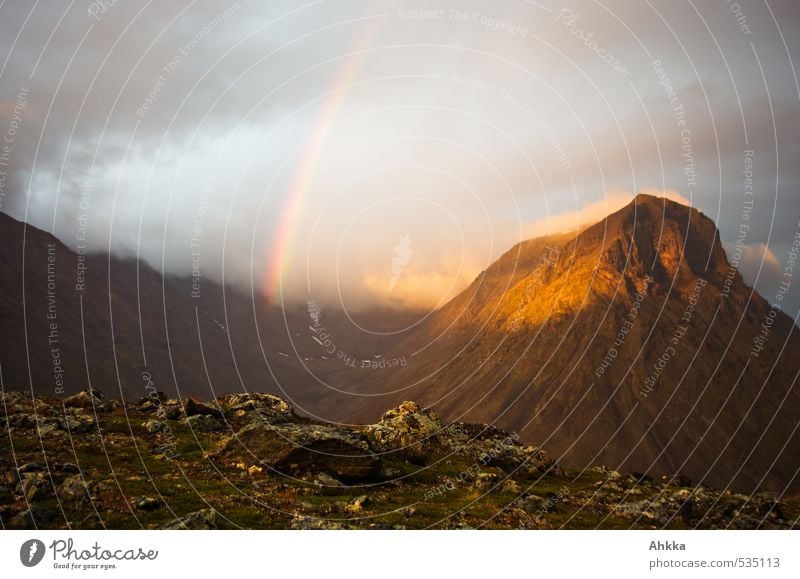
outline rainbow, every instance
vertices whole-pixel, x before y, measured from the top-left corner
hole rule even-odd
[[[326,146],[329,134],[350,86],[358,72],[366,50],[374,35],[380,20],[376,19],[366,25],[354,43],[354,49],[343,56],[345,60],[334,81],[320,112],[318,121],[294,173],[286,200],[279,213],[281,219],[267,249],[267,269],[262,287],[270,303],[275,303],[282,295],[282,280],[285,268],[285,260],[290,254],[306,193],[314,181],[318,165]]]

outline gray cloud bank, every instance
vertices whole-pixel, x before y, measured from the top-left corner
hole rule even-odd
[[[705,2],[601,3],[461,2],[457,4],[359,1],[258,3],[86,1],[5,3],[0,9],[0,139],[0,210],[52,232],[70,246],[142,258],[159,269],[184,275],[193,272],[257,291],[282,290],[284,297],[339,303],[351,309],[375,304],[430,307],[451,296],[536,224],[557,223],[595,203],[648,188],[675,190],[718,222],[727,248],[743,242],[741,269],[770,300],[780,283],[800,220],[799,172],[800,96],[795,66],[800,49],[800,5],[790,1],[755,3]],[[798,310],[799,281],[784,306],[792,315]],[[740,238],[742,215],[751,199],[747,233]]]

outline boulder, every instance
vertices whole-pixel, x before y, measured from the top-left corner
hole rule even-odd
[[[183,408],[179,401],[174,399],[169,399],[162,404],[158,409],[158,415],[169,420],[178,420],[183,416],[184,412]]]
[[[94,431],[97,426],[96,422],[93,416],[81,412],[76,410],[67,410],[64,416],[60,419],[59,424],[60,429],[70,432],[72,434],[82,434]]]
[[[289,524],[289,528],[292,530],[341,530],[349,528],[347,525],[330,520],[314,517],[300,515],[296,515]]]
[[[79,408],[101,412],[105,412],[113,410],[116,405],[115,401],[109,399],[99,391],[95,389],[82,391],[72,396],[66,398],[63,402],[64,406],[68,408]]]
[[[49,498],[52,493],[52,487],[48,481],[29,475],[24,478],[20,484],[20,489],[27,502],[38,501],[44,499]]]
[[[307,475],[303,478],[316,492],[322,495],[328,495],[333,496],[337,495],[350,494],[352,488],[326,473],[316,473]]]
[[[429,409],[422,409],[415,402],[407,401],[383,414],[379,423],[366,426],[363,431],[371,447],[375,452],[391,454],[412,462],[423,463],[431,453],[433,440],[442,427],[438,417]]]
[[[35,414],[18,413],[8,417],[7,422],[7,428],[32,429],[37,427],[37,420]]]
[[[652,506],[651,501],[631,501],[629,502],[620,502],[613,507],[613,512],[620,516],[631,519],[651,519],[658,518],[651,508]]]
[[[66,438],[66,434],[63,432],[65,429],[65,421],[60,419],[49,417],[40,417],[37,420],[37,433],[40,438],[46,438],[53,437]]]
[[[219,420],[213,416],[204,414],[197,414],[186,417],[186,424],[193,430],[206,433],[219,431],[224,429],[224,424]]]
[[[158,420],[150,419],[143,423],[142,426],[148,433],[154,434],[160,432],[165,429],[165,424]]]
[[[286,424],[274,425],[257,422],[247,426],[221,443],[216,455],[220,458],[251,462],[255,459],[265,466],[279,473],[299,474],[314,473],[325,473],[345,482],[362,479],[375,475],[381,467],[380,459],[372,453],[364,438],[357,432],[328,425],[302,424]]]
[[[487,465],[496,466],[510,473],[518,470],[532,474],[547,472],[555,473],[555,463],[549,455],[537,447],[513,443],[508,445],[493,446],[487,450],[483,456],[488,457]]]
[[[148,402],[165,402],[167,399],[167,395],[162,391],[157,391],[149,393],[150,394],[139,399],[135,402],[135,405],[140,406],[144,406]]]
[[[516,500],[514,504],[529,514],[543,514],[549,512],[554,509],[557,501],[549,500],[534,494],[526,494]]]
[[[31,507],[20,512],[11,521],[13,527],[20,528],[38,528],[49,525],[56,519],[56,512],[49,508],[39,505],[32,505]]]
[[[210,416],[219,420],[223,420],[224,417],[222,412],[217,408],[198,402],[192,399],[187,399],[184,405],[184,412],[186,417],[199,416]]]
[[[44,465],[38,462],[33,461],[22,465],[18,468],[18,472],[21,474],[37,472],[44,471],[45,469]]]
[[[137,402],[134,407],[138,411],[142,413],[146,413],[155,412],[160,406],[160,404],[148,398],[146,398]]]
[[[338,489],[349,488],[336,478],[335,478],[325,473],[318,473],[309,478],[311,483],[320,489]]]
[[[475,478],[473,485],[476,489],[487,490],[494,490],[497,485],[499,484],[500,478],[497,474],[489,472],[479,472]]]
[[[163,392],[159,391],[139,399],[134,404],[135,408],[140,412],[145,413],[154,412],[160,408],[162,404],[167,401],[167,395]]]
[[[238,417],[248,417],[252,420],[275,424],[293,421],[296,417],[290,404],[279,397],[263,393],[243,393],[227,395],[220,400],[220,404],[226,409]]]
[[[357,514],[362,512],[365,506],[369,505],[371,501],[368,495],[362,495],[357,497],[345,506],[345,512],[352,514]]]
[[[484,467],[498,467],[508,473],[518,472],[533,474],[548,472],[558,474],[554,461],[543,451],[537,447],[521,444],[516,435],[509,434],[488,425],[456,423],[443,428],[436,441],[448,451],[468,456]]]
[[[450,446],[465,445],[475,441],[488,440],[508,437],[508,434],[491,425],[483,423],[453,423],[445,427],[440,434],[440,441]]]
[[[90,497],[90,493],[87,484],[78,476],[70,476],[65,479],[59,487],[58,491],[58,495],[62,498],[77,501],[87,501]]]
[[[403,472],[399,469],[391,467],[385,467],[380,470],[379,477],[387,481],[394,481],[399,479],[403,476]]]
[[[146,511],[152,511],[157,509],[161,507],[161,502],[159,499],[152,497],[136,497],[131,500],[133,505],[137,510]]]
[[[196,511],[188,514],[183,517],[177,518],[168,523],[162,528],[168,530],[212,530],[217,529],[217,522],[216,511],[213,509],[203,509],[205,510]]]

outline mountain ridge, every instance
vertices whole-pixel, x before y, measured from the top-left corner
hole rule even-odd
[[[800,404],[795,383],[800,367],[798,330],[787,316],[777,313],[762,350],[754,357],[752,347],[772,307],[729,266],[715,223],[696,209],[660,198],[640,194],[627,206],[584,229],[519,242],[483,271],[466,289],[411,330],[391,337],[359,339],[343,316],[325,312],[325,326],[336,342],[333,355],[319,345],[306,311],[263,311],[254,298],[208,283],[199,302],[190,299],[186,280],[164,278],[146,266],[101,256],[89,257],[94,298],[82,303],[91,310],[85,333],[74,313],[81,306],[74,297],[62,301],[72,349],[65,358],[78,372],[70,393],[87,387],[81,373],[89,369],[94,387],[136,398],[145,389],[141,379],[146,371],[159,390],[211,399],[228,392],[259,391],[284,396],[304,414],[332,422],[369,423],[386,409],[410,398],[436,410],[445,420],[489,423],[548,450],[561,463],[576,469],[604,463],[621,470],[666,475],[682,472],[701,482],[747,490],[795,485],[800,445],[795,434]],[[20,351],[21,328],[20,244],[3,252],[3,317],[10,322],[2,346],[3,387],[51,393],[51,357],[47,347],[42,247],[52,237],[32,229],[26,286],[31,350]],[[75,255],[59,247],[59,283],[70,282]],[[90,361],[83,365],[80,337],[89,334]],[[387,360],[403,360],[404,364],[381,364]],[[151,352],[145,365],[141,349]],[[59,295],[70,295],[60,284]],[[362,364],[345,364],[352,357]],[[143,317],[129,315],[138,308]]]
[[[686,469],[693,478],[709,477],[715,484],[757,488],[764,474],[770,485],[793,484],[798,467],[783,447],[800,450],[794,431],[800,399],[794,386],[800,342],[796,326],[782,313],[776,315],[765,353],[750,355],[760,324],[773,308],[735,272],[727,282],[730,268],[715,224],[698,210],[664,199],[640,194],[631,204],[572,236],[564,234],[523,242],[491,265],[466,291],[433,315],[429,324],[399,343],[398,350],[413,355],[414,361],[386,377],[367,376],[348,390],[376,407],[390,405],[399,397],[416,399],[448,419],[487,422],[540,444],[565,464],[579,468],[602,462],[625,469],[666,474]],[[362,409],[345,417],[355,421],[372,415]],[[498,292],[505,278],[510,289]],[[768,453],[770,461],[753,456]]]

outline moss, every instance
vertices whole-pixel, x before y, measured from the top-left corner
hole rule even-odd
[[[383,467],[401,473],[388,482],[370,478],[359,486],[323,489],[295,479],[267,471],[253,472],[208,458],[224,436],[219,433],[193,433],[180,421],[169,421],[170,433],[147,433],[141,426],[150,416],[124,413],[119,410],[100,417],[100,431],[74,435],[72,439],[52,437],[44,441],[47,461],[51,468],[68,462],[78,464],[100,500],[96,505],[100,516],[89,502],[70,500],[59,503],[54,496],[38,503],[60,513],[62,507],[72,529],[122,529],[157,528],[189,513],[212,507],[219,513],[218,526],[224,529],[286,529],[295,514],[331,519],[356,528],[451,528],[466,526],[494,529],[536,527],[578,529],[614,529],[647,528],[654,523],[611,512],[615,500],[639,501],[662,494],[673,495],[680,488],[649,485],[639,487],[643,494],[623,499],[625,490],[602,493],[610,502],[597,501],[597,484],[608,476],[598,471],[562,472],[558,476],[516,471],[510,475],[498,468],[484,466],[465,455],[432,456],[426,465],[412,464],[391,456],[384,458]],[[13,440],[0,440],[0,467],[10,474],[15,463],[44,462],[41,444],[34,431],[13,431]],[[516,499],[527,493],[550,501],[547,507],[533,512],[522,511]],[[780,511],[785,519],[795,522],[800,516],[800,497],[792,496],[781,502]],[[150,511],[131,510],[130,501],[139,496],[159,497],[163,506]],[[741,506],[733,496],[719,496],[714,513],[733,512]],[[478,472],[497,475],[496,485],[477,489],[472,482]],[[365,493],[371,500],[356,513],[346,507]],[[155,446],[170,443],[174,459],[150,452]],[[666,525],[671,529],[692,526],[677,516]],[[53,475],[57,486],[67,476],[56,468]],[[520,492],[509,492],[506,480],[514,480]],[[16,511],[25,506],[13,497]]]

